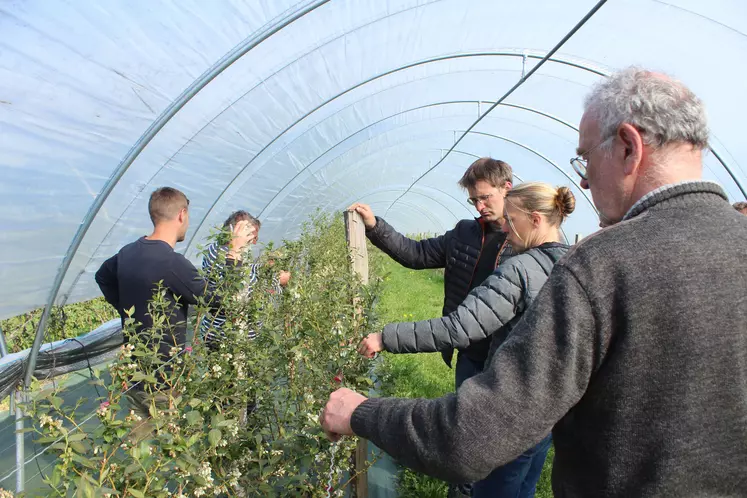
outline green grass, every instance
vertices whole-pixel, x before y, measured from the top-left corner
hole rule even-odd
[[[383,323],[428,319],[441,315],[443,300],[443,272],[436,270],[426,270],[414,271],[403,267],[385,256],[377,260],[377,270],[386,275],[378,308],[380,317]],[[387,396],[436,398],[454,390],[454,372],[446,366],[438,352],[427,354],[397,355],[388,354],[384,356],[389,372],[390,383],[384,387],[384,392]],[[446,498],[447,488],[445,483],[436,479],[404,469],[399,479],[399,493],[402,498]],[[552,498],[550,479],[554,451],[552,448],[545,463],[542,475],[537,487],[536,498]]]

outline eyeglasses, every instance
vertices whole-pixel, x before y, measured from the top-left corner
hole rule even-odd
[[[474,206],[478,204],[479,202],[486,203],[488,199],[489,199],[495,194],[491,193],[474,197],[470,197],[466,200],[469,204]]]
[[[570,163],[575,172],[584,180],[587,180],[587,171],[588,161],[581,156],[578,156],[571,159]],[[598,144],[585,152],[584,155],[588,156],[591,152],[604,144],[614,137],[609,137]]]

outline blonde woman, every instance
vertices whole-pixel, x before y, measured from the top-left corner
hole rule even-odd
[[[506,260],[480,286],[473,289],[462,304],[453,312],[446,316],[417,322],[396,323],[385,326],[382,333],[371,334],[360,343],[359,352],[369,357],[382,350],[394,353],[436,352],[451,348],[462,349],[492,336],[488,365],[494,353],[505,340],[546,281],[554,265],[567,251],[569,247],[561,240],[560,225],[575,209],[575,198],[567,187],[554,187],[545,183],[537,182],[522,184],[508,191],[505,200],[503,230],[507,235],[507,240],[518,255]],[[533,496],[551,440],[549,435],[516,459],[494,470],[486,479],[474,484],[472,497],[502,497],[521,498]]]

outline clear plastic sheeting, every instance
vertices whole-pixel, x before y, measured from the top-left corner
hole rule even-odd
[[[90,332],[74,339],[66,339],[42,345],[34,372],[34,377],[42,380],[85,369],[112,360],[118,355],[119,349],[123,342],[122,324],[120,319],[113,319]],[[22,384],[24,374],[28,360],[30,348],[22,351],[8,355],[0,359],[0,399],[4,399],[13,392],[16,387]]]
[[[207,2],[79,1],[66,3],[30,0],[0,3],[0,231],[0,319],[44,305],[68,248],[118,166],[147,130],[195,82],[207,83],[157,132],[116,183],[87,230],[63,280],[56,302],[78,301],[99,295],[92,276],[102,261],[127,243],[151,230],[146,199],[156,187],[172,184],[190,197],[191,227],[186,242],[176,248],[194,259],[209,230],[237,208],[261,215],[263,241],[294,237],[306,216],[315,209],[338,210],[359,199],[403,232],[442,232],[475,213],[456,183],[466,167],[478,157],[487,155],[505,160],[515,168],[517,182],[539,180],[572,186],[579,207],[564,227],[568,239],[597,230],[596,213],[568,163],[575,151],[582,101],[590,86],[613,70],[633,64],[663,70],[683,80],[707,103],[714,153],[706,154],[704,176],[722,184],[733,201],[743,199],[747,180],[747,143],[739,136],[747,102],[743,95],[747,54],[747,5],[741,1],[651,0],[609,0],[555,55],[483,120],[447,155],[457,138],[557,44],[596,5],[596,0],[500,2],[489,0],[372,1],[368,0]],[[256,45],[221,72],[207,73],[225,55],[253,39]]]

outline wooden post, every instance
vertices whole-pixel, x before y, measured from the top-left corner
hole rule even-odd
[[[361,217],[356,211],[345,211],[345,222],[348,247],[351,254],[353,270],[359,275],[364,284],[368,284],[369,279],[368,270],[368,260],[365,231],[365,226]]]
[[[353,270],[359,275],[363,283],[367,284],[369,280],[368,269],[368,260],[365,231],[365,226],[361,217],[356,211],[345,211],[344,216],[347,242],[351,257],[351,262]],[[355,456],[355,471],[358,475],[355,481],[355,486],[357,498],[368,498],[368,489],[367,470],[365,470],[367,465],[367,455],[368,441],[362,438],[359,438],[356,449]],[[361,310],[356,306],[356,313],[360,314]]]

